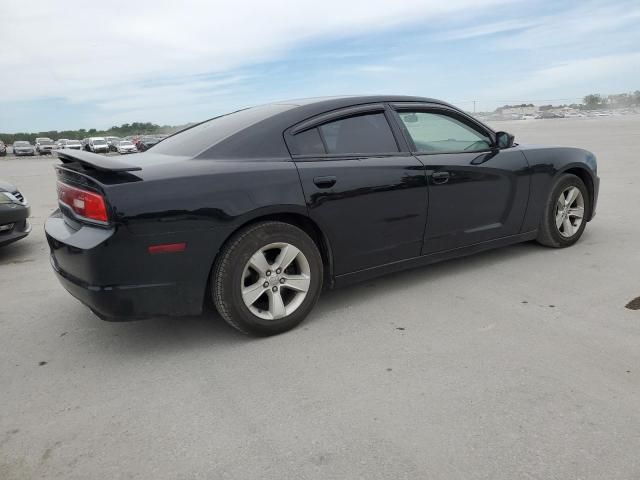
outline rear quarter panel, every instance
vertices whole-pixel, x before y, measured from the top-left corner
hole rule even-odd
[[[235,230],[256,218],[266,215],[280,213],[307,213],[304,197],[295,165],[290,161],[228,161],[195,159],[173,164],[167,164],[144,168],[140,175],[144,181],[111,185],[104,187],[114,215],[116,232],[112,241],[121,242],[120,254],[129,257],[122,266],[131,265],[135,276],[146,276],[150,271],[154,282],[176,281],[204,294],[209,274],[216,255],[224,243]],[[187,242],[187,250],[181,255],[156,255],[152,266],[148,266],[150,256],[146,250],[150,244]],[[140,277],[139,281],[150,281]]]

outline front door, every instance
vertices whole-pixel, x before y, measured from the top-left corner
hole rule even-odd
[[[529,189],[528,165],[525,157],[517,147],[498,149],[494,147],[491,133],[485,130],[478,124],[453,111],[445,109],[425,110],[420,111],[400,110],[397,117],[413,145],[416,156],[426,167],[429,192],[429,205],[427,225],[425,230],[423,254],[427,254],[462,247],[519,233],[527,205]]]

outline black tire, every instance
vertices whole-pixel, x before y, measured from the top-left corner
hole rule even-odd
[[[323,279],[323,262],[317,245],[302,229],[287,223],[274,221],[267,221],[254,224],[236,233],[224,246],[218,256],[211,273],[211,288],[213,300],[217,310],[225,321],[242,333],[258,336],[269,336],[285,332],[300,324],[313,308],[321,292]],[[282,242],[288,243],[299,249],[308,261],[310,272],[310,284],[306,296],[298,308],[290,314],[276,320],[265,320],[252,313],[243,301],[241,291],[242,280],[245,266],[253,254],[266,245]]]
[[[555,182],[552,187],[544,209],[543,215],[539,229],[537,238],[537,242],[545,246],[553,248],[564,248],[575,244],[579,239],[583,233],[587,223],[586,219],[590,217],[591,200],[589,194],[589,192],[584,183],[580,178],[572,174],[562,174]],[[584,212],[582,221],[580,226],[571,237],[567,237],[563,236],[556,225],[555,220],[556,203],[561,194],[569,187],[575,187],[579,189],[584,199]]]

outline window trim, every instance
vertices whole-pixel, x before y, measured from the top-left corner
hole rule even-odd
[[[398,137],[396,120],[386,103],[374,103],[348,107],[322,113],[291,126],[284,132],[285,142],[292,158],[301,161],[310,161],[319,159],[326,160],[355,159],[364,158],[380,158],[412,155],[408,150],[405,139]],[[381,113],[385,118],[398,150],[394,152],[386,152],[366,153],[362,152],[326,154],[326,142],[323,134],[319,127],[328,123],[352,117]],[[316,128],[325,148],[325,154],[293,154],[290,146],[295,135],[314,128]]]
[[[440,104],[420,103],[409,102],[405,103],[390,103],[394,118],[402,132],[412,154],[417,155],[430,155],[467,154],[492,152],[497,150],[495,132],[485,125],[461,111]],[[437,114],[453,118],[468,126],[479,133],[487,136],[490,140],[491,144],[487,149],[481,150],[465,151],[467,150],[440,152],[426,152],[418,150],[408,130],[398,113],[407,111],[415,112],[432,113]]]

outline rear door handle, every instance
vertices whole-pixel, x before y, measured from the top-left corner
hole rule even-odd
[[[432,174],[433,183],[436,184],[442,184],[447,183],[450,177],[450,176],[449,172],[436,172]]]
[[[322,189],[330,188],[334,186],[337,180],[335,176],[317,176],[319,177],[314,177],[313,181],[315,185],[319,188],[324,188]]]

